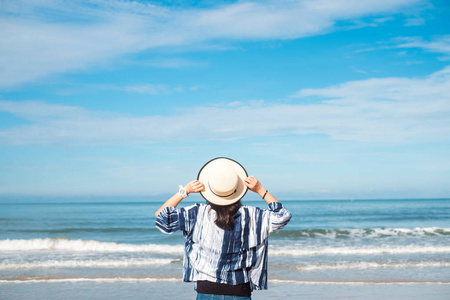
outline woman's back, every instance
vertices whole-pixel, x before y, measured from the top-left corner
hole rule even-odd
[[[215,224],[216,213],[208,204],[197,204],[179,209],[167,208],[162,214],[162,222],[157,222],[158,228],[165,233],[169,233],[182,229],[185,239],[184,276],[184,281],[192,281],[203,280],[231,284],[236,284],[251,281],[253,289],[267,289],[267,239],[270,233],[284,227],[290,219],[290,213],[278,202],[272,202],[268,210],[250,206],[242,206],[234,216],[235,220],[234,228],[227,230],[221,229]]]
[[[189,183],[184,187],[180,186],[179,192],[166,201],[155,214],[157,218],[156,225],[163,233],[171,233],[178,230],[184,231],[185,247],[183,265],[183,281],[195,281],[198,294],[198,298],[220,295],[240,296],[243,292],[245,299],[250,299],[252,289],[267,289],[267,263],[268,237],[271,232],[282,228],[289,222],[291,215],[276,198],[265,189],[254,176],[248,176],[246,170],[237,162],[228,158],[220,157],[209,161],[201,169],[196,180]],[[244,197],[248,189],[258,194],[268,205],[268,210],[249,206],[241,206],[240,200]],[[208,204],[197,204],[178,209],[175,207],[190,193],[200,193]]]

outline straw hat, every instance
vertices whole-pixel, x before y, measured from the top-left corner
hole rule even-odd
[[[211,160],[204,165],[199,172],[197,179],[204,184],[205,188],[200,193],[206,200],[214,204],[223,206],[230,205],[239,201],[246,193],[248,189],[243,180],[248,177],[246,170],[237,162],[231,159],[224,157],[219,157]]]

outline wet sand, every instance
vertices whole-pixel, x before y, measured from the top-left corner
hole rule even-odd
[[[128,299],[140,300],[149,299],[165,299],[176,300],[195,299],[196,294],[191,283],[173,282],[144,282],[124,283],[80,282],[76,283],[66,282],[62,283],[55,282],[51,283],[16,283],[0,284],[0,300],[17,300],[21,299],[48,300],[58,299],[73,300],[86,299],[95,300]],[[422,283],[418,284],[389,282],[372,283],[330,282],[323,284],[316,282],[301,283],[299,284],[277,282],[269,284],[269,290],[261,291],[253,291],[252,300],[291,299],[358,299],[373,300],[377,299],[390,300],[414,299],[441,300],[447,300],[450,293],[450,283]]]

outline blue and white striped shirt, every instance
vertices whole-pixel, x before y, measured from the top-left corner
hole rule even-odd
[[[164,233],[169,234],[182,229],[185,241],[183,280],[187,282],[203,280],[234,285],[250,282],[251,289],[267,289],[267,262],[268,236],[274,231],[284,228],[291,218],[290,212],[279,202],[273,202],[268,205],[269,210],[243,205],[235,215],[235,227],[230,230],[224,230],[215,225],[216,213],[208,204],[198,204],[178,209],[171,207],[164,208],[157,217],[156,226]]]

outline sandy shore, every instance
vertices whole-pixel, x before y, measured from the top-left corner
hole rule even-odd
[[[116,283],[82,282],[74,283],[66,282],[62,283],[55,282],[51,283],[16,283],[0,284],[0,300],[17,300],[21,299],[48,300],[58,299],[73,300],[85,299],[96,300],[125,299],[141,300],[146,299],[167,299],[176,300],[195,299],[196,295],[192,284],[177,282],[152,282]],[[375,283],[371,284],[363,283],[345,283],[331,282],[324,284],[314,282],[298,284],[273,282],[266,291],[254,291],[252,298],[256,300],[283,299],[283,298],[294,299],[358,299],[373,300],[378,299],[389,300],[410,299],[447,300],[450,293],[450,284],[428,283]]]

